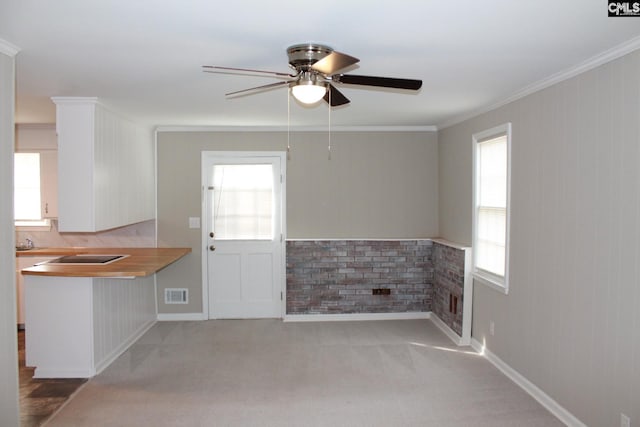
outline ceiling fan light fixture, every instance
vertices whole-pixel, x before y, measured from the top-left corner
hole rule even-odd
[[[300,102],[306,104],[314,104],[321,100],[325,96],[327,89],[325,82],[319,82],[312,78],[303,78],[298,81],[297,84],[292,87],[292,95]]]

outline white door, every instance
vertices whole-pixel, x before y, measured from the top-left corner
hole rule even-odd
[[[206,225],[203,229],[206,246],[206,272],[208,295],[209,318],[278,318],[282,316],[282,293],[284,289],[284,253],[283,218],[284,194],[283,189],[285,158],[282,153],[246,153],[204,152],[202,169],[205,192],[204,215]]]

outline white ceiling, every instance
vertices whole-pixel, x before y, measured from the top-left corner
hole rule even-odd
[[[319,42],[361,59],[355,74],[423,79],[423,87],[418,93],[339,86],[352,103],[331,110],[331,124],[346,126],[424,126],[445,124],[507,98],[535,84],[625,43],[640,47],[640,18],[608,18],[604,0],[459,0],[454,2],[426,0],[326,0],[319,2],[276,0],[239,0],[222,2],[213,0],[158,1],[154,0],[0,0],[0,38],[21,48],[17,58],[17,123],[53,123],[56,115],[51,96],[96,96],[114,109],[146,125],[177,126],[287,126],[287,90],[282,88],[229,100],[224,93],[278,81],[272,78],[203,73],[200,66],[205,64],[288,72],[286,48],[295,43]],[[325,126],[329,119],[328,108],[324,102],[307,109],[291,102],[291,126]]]

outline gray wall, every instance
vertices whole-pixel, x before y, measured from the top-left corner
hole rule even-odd
[[[287,164],[287,238],[343,238],[410,238],[433,237],[438,235],[438,167],[437,134],[433,132],[333,132],[331,161],[328,157],[326,132],[291,132],[291,157]],[[282,151],[286,150],[286,132],[159,132],[157,148],[158,194],[158,246],[187,246],[193,248],[193,253],[158,274],[158,291],[160,296],[166,287],[186,287],[190,289],[190,305],[163,305],[163,298],[159,298],[160,313],[183,312],[193,313],[202,311],[201,290],[201,230],[188,228],[188,217],[201,215],[201,195],[200,156],[202,151]]]
[[[472,134],[509,121],[513,123],[512,156],[512,208],[510,291],[507,296],[475,282],[473,337],[585,423],[592,426],[620,426],[620,412],[629,415],[634,426],[640,419],[640,162],[640,50],[626,56],[478,117],[439,132],[440,228],[442,237],[465,244],[471,243]],[[489,334],[489,321],[495,321],[495,337]]]
[[[16,334],[15,251],[13,196],[3,197],[3,202],[0,208],[0,241],[2,245],[0,249],[0,405],[0,425],[10,427],[19,426],[17,338]],[[14,97],[15,65],[14,58],[3,53],[0,45],[0,192],[4,195],[13,195],[14,109]]]

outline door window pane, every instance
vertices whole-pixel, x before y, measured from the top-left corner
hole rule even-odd
[[[214,196],[213,203],[213,228],[216,239],[235,240],[272,240],[274,231],[274,193],[273,170],[272,165],[254,165],[242,164],[238,165],[214,165],[213,170]]]

